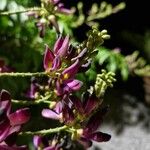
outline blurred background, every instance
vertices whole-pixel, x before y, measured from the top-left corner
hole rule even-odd
[[[100,29],[107,29],[109,34],[111,35],[111,39],[107,41],[103,44],[109,54],[106,60],[103,55],[97,56],[98,61],[105,60],[105,64],[101,62],[101,66],[96,59],[92,71],[99,73],[102,69],[109,65],[108,69],[112,70],[113,66],[115,69],[117,82],[115,83],[113,88],[107,90],[104,99],[104,104],[110,105],[110,110],[103,123],[101,129],[112,135],[112,140],[109,142],[96,145],[93,149],[98,150],[124,150],[128,149],[137,150],[149,150],[150,146],[149,142],[150,136],[150,81],[149,76],[138,76],[130,74],[129,70],[125,70],[125,65],[120,69],[117,62],[118,58],[124,61],[125,57],[132,54],[134,51],[138,51],[140,57],[144,59],[147,64],[150,63],[150,29],[149,8],[148,1],[145,0],[141,1],[129,0],[121,1],[107,0],[106,2],[114,7],[123,1],[126,6],[125,8],[115,13],[113,13],[101,19],[96,19]],[[35,21],[24,14],[20,15],[13,15],[9,17],[7,16],[0,17],[0,59],[5,61],[6,65],[10,66],[13,71],[20,72],[36,72],[42,70],[42,63],[44,48],[44,44],[47,43],[52,47],[56,38],[55,30],[47,30],[46,35],[43,39],[39,37],[38,29],[35,26]],[[88,24],[84,22],[78,25],[70,25],[77,21],[81,13],[77,10],[75,14],[76,18],[70,18],[63,24],[63,19],[59,21],[60,25],[65,25],[65,32],[71,34],[75,41],[80,42],[86,39],[86,33],[90,28]],[[12,97],[19,99],[19,98],[24,99],[24,94],[30,83],[30,79],[9,79],[5,82],[0,78],[0,89],[4,88],[8,90],[12,93]],[[35,0],[0,0],[0,11],[20,9],[39,5],[41,1]],[[83,6],[83,14],[87,17],[93,3],[97,3],[98,7],[102,2],[101,0],[92,0],[88,1],[82,0]],[[67,8],[75,7],[77,8],[79,1],[77,0],[62,0]],[[117,48],[119,49],[119,56],[111,57],[112,52]],[[92,82],[95,74],[91,72],[87,75]]]

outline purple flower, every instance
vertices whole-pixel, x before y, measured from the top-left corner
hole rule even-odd
[[[45,70],[49,72],[50,71],[56,70],[60,68],[61,64],[61,58],[65,57],[67,55],[67,51],[69,47],[69,36],[66,36],[64,39],[60,36],[56,42],[54,46],[54,50],[53,51],[49,49],[51,48],[48,47],[48,45],[46,45],[46,49],[45,51],[43,65]]]
[[[56,82],[56,94],[60,96],[66,94],[68,94],[73,91],[78,91],[81,87],[83,83],[81,81],[74,79],[75,76],[78,71],[78,70],[80,66],[79,60],[76,60],[73,64],[64,70],[60,76],[60,80],[59,78]]]
[[[104,115],[105,115],[108,110],[108,107],[107,107],[103,108],[104,109],[98,111],[89,119],[87,123],[83,129],[81,133],[81,137],[79,141],[80,142],[86,147],[90,147],[92,143],[92,141],[103,142],[109,141],[111,137],[110,135],[102,132],[98,131],[97,130],[101,123],[102,123]]]
[[[22,124],[26,123],[29,119],[30,118],[29,109],[27,108],[20,109],[13,113],[10,113],[11,109],[11,100],[10,95],[7,91],[3,90],[2,90],[0,94],[0,148],[13,150],[18,150],[25,149],[25,147],[16,147],[14,143],[15,142],[17,133],[20,131],[21,127]]]
[[[49,0],[50,3],[54,5],[55,5],[55,10],[57,13],[61,13],[62,15],[62,13],[67,15],[70,14],[71,14],[75,11],[65,8],[64,9],[64,4],[59,2],[61,1],[59,0]]]
[[[74,115],[72,110],[73,109],[68,106],[69,104],[68,105],[63,102],[61,102],[59,101],[56,105],[54,109],[53,110],[49,109],[43,109],[42,112],[42,116],[46,118],[57,120],[61,121],[59,122],[64,122],[65,124],[69,124],[73,122],[74,120]]]
[[[91,112],[93,112],[96,108],[98,104],[98,99],[96,97],[92,96],[87,99],[83,101],[80,100],[80,99],[73,97],[72,96],[71,100],[73,103],[75,108],[79,114],[83,116],[87,116],[91,114]]]
[[[74,13],[74,12],[73,8],[72,10],[64,8],[64,4],[59,2],[59,0],[45,0],[47,1],[43,1],[42,3],[44,7],[40,10],[36,12],[31,11],[31,12],[28,13],[28,16],[32,16],[36,19],[37,19],[36,25],[38,28],[40,32],[40,37],[44,37],[46,29],[46,27],[50,27],[53,26],[56,30],[57,33],[60,33],[60,31],[57,19],[56,19],[57,17],[58,19],[57,14],[61,14],[68,15]]]
[[[35,78],[32,78],[31,81],[30,87],[25,94],[25,96],[29,98],[34,99],[36,98],[36,93],[39,91],[40,87],[40,86]]]

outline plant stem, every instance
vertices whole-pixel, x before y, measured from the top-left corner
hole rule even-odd
[[[54,133],[57,133],[64,130],[68,129],[69,128],[65,125],[60,127],[49,129],[45,130],[47,129],[44,130],[36,131],[35,132],[29,131],[19,133],[19,135],[43,135],[41,136],[46,135]]]
[[[50,104],[56,103],[54,101],[50,101],[48,100],[51,96],[52,95],[47,95],[49,96],[45,96],[44,98],[37,100],[32,101],[34,100],[16,100],[12,99],[11,101],[15,104],[28,105],[35,105],[43,103],[51,105]]]
[[[22,73],[16,72],[13,72],[9,73],[0,73],[0,77],[28,77],[37,76],[35,77],[47,76],[47,73],[45,72],[38,72],[34,73],[28,72],[24,73],[26,72]]]
[[[3,16],[7,15],[11,15],[16,14],[25,13],[31,11],[40,11],[42,9],[39,7],[34,7],[32,8],[27,8],[23,10],[13,11],[11,11],[1,12],[0,15],[5,15]]]

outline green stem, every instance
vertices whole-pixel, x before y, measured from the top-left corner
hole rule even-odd
[[[33,101],[29,100],[16,100],[12,99],[11,101],[15,104],[28,105],[35,105],[43,103],[48,104],[50,105],[51,104],[56,102],[52,101],[47,100],[52,96],[50,95],[47,96],[41,99]]]
[[[15,72],[7,73],[3,72],[5,73],[0,73],[0,77],[28,77],[37,76],[35,77],[47,76],[47,73],[46,72],[42,72],[30,73],[31,72],[23,73]]]
[[[0,15],[11,15],[16,14],[25,13],[31,11],[40,11],[42,9],[38,7],[34,7],[32,8],[27,8],[23,10],[13,11],[11,11],[1,12]]]
[[[64,130],[67,130],[69,128],[65,125],[63,126],[51,129],[49,129],[45,130],[47,129],[33,132],[31,131],[21,132],[20,135],[43,135],[41,136],[46,135],[48,135],[53,133],[57,133]]]

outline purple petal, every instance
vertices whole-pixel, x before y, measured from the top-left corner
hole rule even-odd
[[[60,48],[57,52],[57,55],[61,57],[62,57],[66,56],[68,48],[69,48],[69,36],[66,36],[65,39],[64,39],[62,44]]]
[[[9,133],[10,127],[11,127],[9,121],[7,120],[2,120],[0,123],[0,143],[4,141],[7,137]]]
[[[27,97],[33,99],[35,99],[35,93],[39,90],[39,86],[36,85],[38,84],[32,83],[31,82],[30,89],[29,88],[25,95]]]
[[[96,107],[98,103],[98,99],[97,101],[96,97],[90,97],[87,101],[85,107],[85,111],[84,111],[86,115],[90,114]]]
[[[55,17],[54,15],[50,15],[49,20],[51,24],[52,22],[52,24],[55,28],[57,33],[60,33],[59,27]]]
[[[64,92],[63,86],[58,79],[56,82],[56,94],[59,96],[65,93]]]
[[[53,4],[57,4],[60,0],[51,0],[49,1],[53,3]]]
[[[74,63],[63,71],[62,74],[64,81],[66,79],[73,78],[76,74],[77,73],[80,66],[80,64],[79,60],[76,60]]]
[[[0,101],[11,100],[11,97],[9,92],[3,89],[2,91],[1,89],[0,97]]]
[[[70,80],[67,84],[68,87],[72,90],[76,91],[80,89],[83,84],[81,81],[77,80]]]
[[[36,148],[37,148],[41,145],[42,141],[42,137],[41,137],[37,135],[36,134],[33,138],[33,143],[35,147]]]
[[[16,132],[19,132],[21,128],[21,127],[22,126],[19,125],[11,127],[8,135],[10,135]]]
[[[63,109],[63,117],[65,122],[70,124],[70,123],[74,121],[75,117],[72,109],[70,109],[66,104]]]
[[[110,140],[111,136],[108,134],[100,132],[95,132],[97,133],[94,133],[88,136],[87,138],[98,142],[106,142]]]
[[[46,31],[45,26],[45,24],[44,23],[40,23],[38,24],[37,25],[37,26],[39,30],[41,39],[42,38],[43,38],[45,34],[45,29]]]
[[[51,70],[55,70],[59,69],[61,65],[61,61],[59,56],[56,56],[53,61],[52,68]]]
[[[107,113],[108,109],[108,107],[106,107],[96,112],[89,120],[87,124],[85,130],[84,128],[84,133],[87,134],[92,133],[97,130],[100,124],[102,123],[104,115]]]
[[[6,113],[8,116],[11,108],[11,102],[8,100],[5,101],[1,101],[0,104],[0,116],[2,113]]]
[[[61,47],[63,43],[64,39],[63,40],[62,36],[59,36],[59,37],[56,42],[54,46],[54,52],[56,55],[58,51]]]
[[[59,8],[58,8],[57,12],[62,13],[68,15],[73,13],[74,11],[71,10],[66,8],[61,7]]]
[[[60,115],[53,111],[49,109],[43,109],[42,111],[42,115],[43,117],[52,119],[59,120],[60,119]]]
[[[82,68],[84,68],[88,69],[90,67],[92,60],[93,59],[88,59],[86,63],[81,65]]]
[[[81,114],[85,113],[84,112],[83,106],[81,100],[74,97],[72,97],[71,100],[72,101],[74,105],[76,110]]]
[[[55,146],[50,146],[43,149],[44,150],[56,150]]]
[[[57,103],[54,109],[56,113],[60,114],[62,111],[63,105],[61,101],[57,102]]]
[[[52,67],[52,63],[54,59],[54,57],[55,57],[53,53],[49,48],[47,44],[46,47],[46,48],[44,56],[44,62],[43,63],[45,71],[46,70]]]
[[[87,52],[87,48],[84,48],[78,55],[77,57],[71,59],[71,61],[74,61],[78,59],[82,59],[86,54]]]
[[[0,145],[0,150],[28,150],[27,146],[15,146],[11,147],[13,146],[4,145]]]
[[[12,126],[19,125],[26,123],[28,120],[29,122],[30,116],[29,108],[22,108],[24,109],[20,109],[13,113],[9,115],[9,119]]]
[[[5,139],[5,143],[10,146],[14,145],[16,141],[18,132],[20,131],[21,126],[20,125],[18,126],[14,126],[10,128],[7,138]]]

